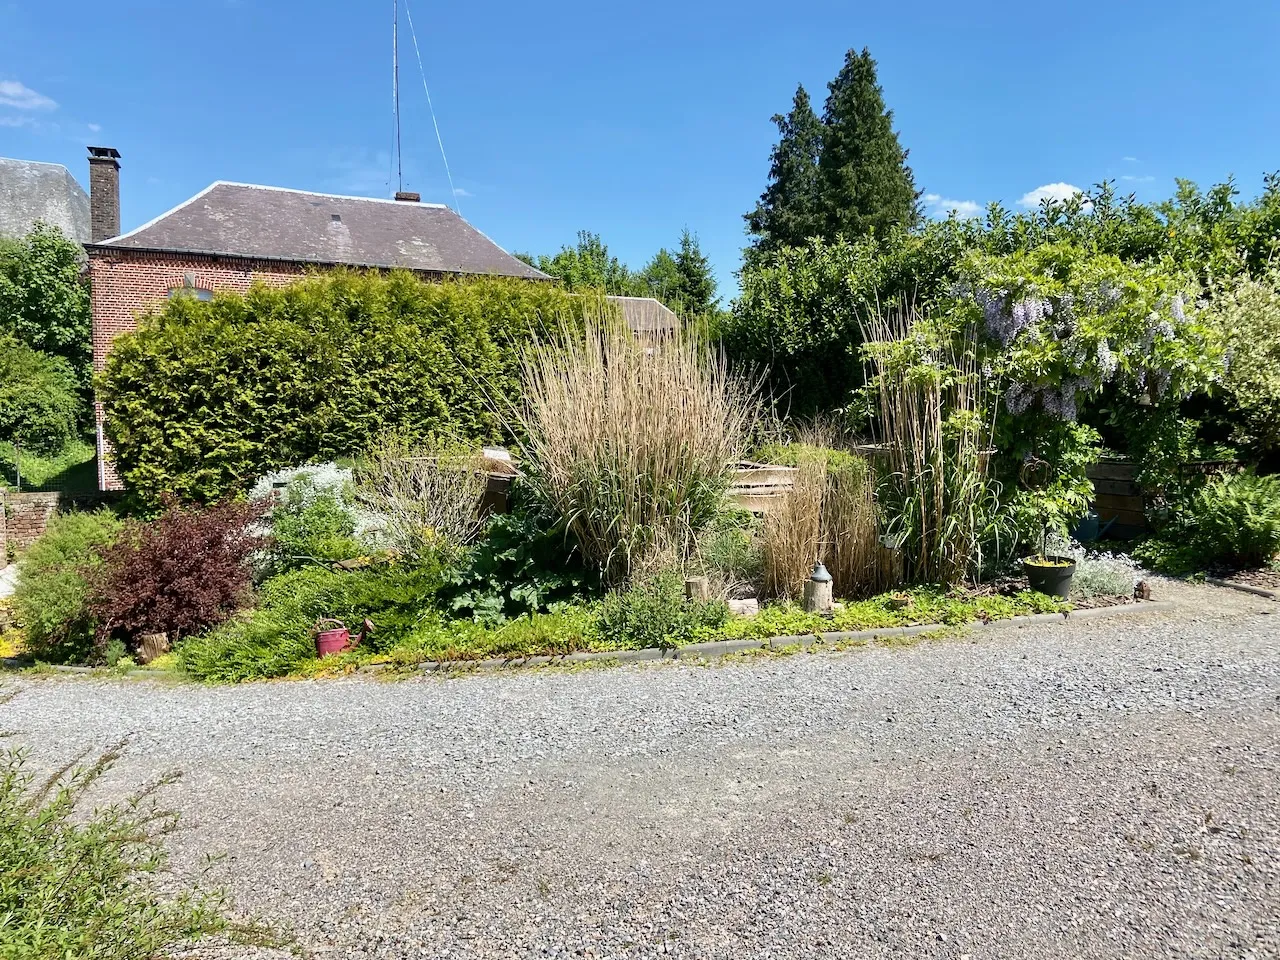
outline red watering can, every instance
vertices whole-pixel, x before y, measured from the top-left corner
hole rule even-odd
[[[316,651],[319,658],[346,651],[361,643],[374,628],[372,622],[366,618],[356,639],[352,642],[349,629],[339,620],[327,618],[318,621],[314,627]],[[323,629],[327,623],[334,626]]]

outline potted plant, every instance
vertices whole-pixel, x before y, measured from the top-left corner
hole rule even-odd
[[[1028,579],[1031,590],[1065,600],[1069,597],[1072,580],[1076,569],[1076,562],[1073,558],[1051,555],[1047,556],[1042,552],[1037,555],[1022,559],[1022,568]]]
[[[1023,572],[1027,576],[1031,590],[1050,596],[1066,600],[1069,596],[1072,582],[1076,568],[1075,558],[1048,553],[1048,537],[1049,525],[1046,521],[1042,530],[1040,550],[1036,555],[1023,558],[1022,563]]]

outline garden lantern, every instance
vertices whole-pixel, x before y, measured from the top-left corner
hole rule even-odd
[[[804,608],[806,612],[831,613],[833,606],[833,592],[832,577],[820,560],[815,562],[811,575],[804,588]]]

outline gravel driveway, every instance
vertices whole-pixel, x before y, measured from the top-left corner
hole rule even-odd
[[[208,688],[66,678],[15,680],[20,695],[0,714],[49,763],[131,731],[134,744],[112,778],[121,788],[173,766],[186,773],[168,797],[186,813],[177,859],[225,852],[220,869],[242,907],[292,926],[305,950],[318,956],[457,957],[915,958],[1274,957],[1280,955],[1280,616],[1280,606],[1211,588],[1181,588],[1177,614],[985,633],[897,648],[724,662],[380,682],[368,679]]]

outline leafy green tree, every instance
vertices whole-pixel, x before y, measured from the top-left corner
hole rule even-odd
[[[886,108],[882,89],[877,80],[876,62],[865,47],[860,54],[848,50],[843,68],[830,84],[823,117],[822,149],[818,167],[826,237],[841,235],[856,237],[872,232],[881,236],[894,227],[912,227],[920,220],[917,191],[906,153],[893,129],[892,112]]]
[[[676,302],[681,295],[682,279],[676,257],[665,247],[660,249],[638,274],[638,279],[643,289],[643,295],[653,297],[675,308]]]
[[[712,312],[718,307],[717,286],[709,260],[702,252],[696,236],[686,228],[682,232],[679,250],[674,259],[679,281],[677,301],[679,309],[688,315],[699,316]]]
[[[772,121],[778,128],[780,139],[772,151],[768,186],[754,209],[744,216],[748,231],[755,239],[754,249],[765,251],[784,246],[800,246],[810,237],[823,235],[824,224],[818,171],[823,139],[823,125],[813,111],[808,93],[801,84],[797,89],[790,114],[774,114]]]
[[[35,350],[11,335],[0,332],[0,441],[8,441],[30,452],[41,454],[54,454],[60,451],[74,435],[81,404],[76,377],[67,361]]]
[[[610,295],[635,295],[639,288],[637,280],[628,268],[609,253],[599,234],[584,230],[579,232],[576,246],[564,246],[555,256],[539,256],[537,264],[538,269],[560,280],[568,291],[592,289],[601,290]]]
[[[91,320],[89,284],[82,278],[83,250],[56,227],[38,223],[33,231],[20,239],[0,240],[0,332],[8,332],[34,349],[66,359],[74,369],[79,382],[86,391],[91,379]]]

